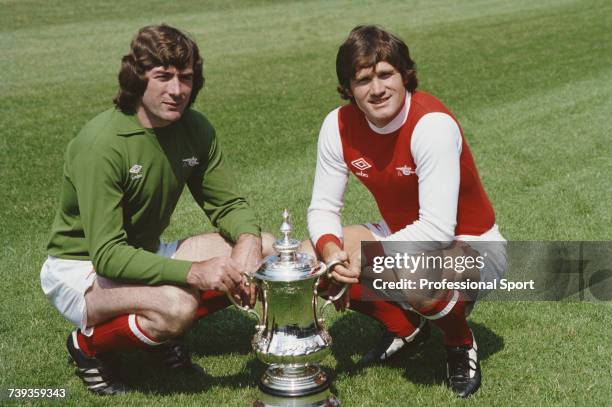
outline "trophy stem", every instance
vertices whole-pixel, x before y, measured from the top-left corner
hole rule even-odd
[[[329,386],[329,380],[327,374],[317,365],[270,365],[262,377],[259,384],[260,389],[264,392],[275,396],[286,397],[300,397],[318,393],[326,390]]]

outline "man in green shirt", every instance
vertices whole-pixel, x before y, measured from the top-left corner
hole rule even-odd
[[[179,338],[196,319],[228,305],[227,293],[252,305],[256,299],[253,289],[243,284],[242,273],[256,270],[267,249],[262,254],[262,236],[253,212],[243,198],[235,192],[212,126],[202,114],[190,109],[204,83],[201,58],[195,42],[175,28],[162,25],[143,27],[132,42],[130,52],[123,57],[119,78],[120,89],[114,101],[116,106],[92,119],[70,143],[66,153],[59,210],[56,215],[48,248],[49,256],[41,271],[41,287],[53,305],[78,328],[68,336],[67,347],[81,378],[91,392],[105,395],[126,392],[126,387],[115,379],[106,356],[117,349],[135,347],[151,348],[170,368],[194,367]],[[219,232],[201,235],[170,243],[160,241],[185,185]],[[266,234],[264,246],[269,247],[270,236]]]

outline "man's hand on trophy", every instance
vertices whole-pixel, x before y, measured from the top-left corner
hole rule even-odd
[[[243,279],[244,268],[241,264],[229,257],[215,257],[208,260],[193,263],[187,275],[186,281],[189,285],[201,290],[216,290],[224,292],[232,292],[238,289]]]
[[[248,287],[245,283],[241,283],[234,289],[229,292],[235,302],[241,306],[251,308],[251,309],[255,306],[256,302],[257,288],[255,284],[249,284]]]
[[[247,306],[251,308],[255,306],[257,300],[258,288],[257,284],[253,283],[250,283],[244,278],[239,287],[239,298],[236,299],[237,303],[239,301],[242,306]]]
[[[246,233],[239,236],[232,250],[231,257],[243,266],[245,272],[250,274],[256,272],[261,265],[262,259],[262,241],[260,237]]]
[[[342,263],[334,265],[328,272],[328,274],[331,278],[331,283],[326,293],[328,298],[335,298],[339,294],[341,290],[345,289],[344,294],[337,299],[333,301],[334,306],[336,310],[342,312],[350,307],[350,298],[349,291],[346,285],[354,284],[358,283],[359,271],[359,267],[355,268],[353,264],[359,264],[359,262],[353,263],[353,261],[357,259],[351,259],[348,253],[343,250],[339,249],[330,254],[326,260],[326,265],[340,260]]]
[[[346,251],[341,250],[334,253],[329,259],[325,259],[326,263],[329,263],[335,260],[340,260],[345,264],[338,264],[331,270],[329,274],[333,279],[335,281],[339,283],[352,284],[357,284],[359,281],[360,272],[359,259],[349,255]]]

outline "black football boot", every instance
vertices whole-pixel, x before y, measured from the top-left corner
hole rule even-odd
[[[447,354],[446,375],[446,383],[449,388],[461,398],[465,398],[473,394],[479,389],[481,382],[481,371],[477,353],[477,345],[475,339],[472,346],[448,347],[446,349]]]
[[[384,361],[401,351],[416,352],[428,339],[430,335],[430,328],[426,318],[421,318],[420,326],[410,335],[405,337],[401,337],[392,332],[386,331],[376,345],[359,360],[358,364],[362,365]]]
[[[99,395],[114,395],[127,393],[131,390],[118,380],[115,375],[110,362],[105,360],[101,357],[92,357],[85,355],[79,347],[77,340],[77,329],[67,337],[67,348],[69,355],[69,360],[76,364],[77,369],[76,372],[89,391]]]

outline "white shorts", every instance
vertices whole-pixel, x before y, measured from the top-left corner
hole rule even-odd
[[[97,276],[94,270],[92,262],[87,260],[76,260],[62,259],[49,256],[42,267],[40,276],[42,289],[45,295],[54,307],[69,321],[87,335],[91,334],[91,329],[87,329],[87,313],[85,295],[96,279],[104,279],[104,277]],[[180,241],[174,241],[169,243],[162,242],[156,254],[165,257],[173,258]]]
[[[464,235],[456,236],[456,240],[460,240],[466,243],[479,253],[486,253],[484,261],[484,266],[480,273],[481,281],[491,282],[503,278],[507,270],[506,241],[500,233],[497,225],[494,225],[490,230],[479,236]],[[363,225],[373,234],[375,240],[380,241],[393,234],[384,219],[376,223],[368,223]]]

